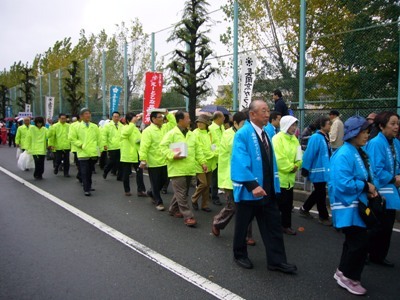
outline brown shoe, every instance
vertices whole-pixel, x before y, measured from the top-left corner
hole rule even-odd
[[[288,235],[295,235],[297,234],[296,231],[289,227],[290,228],[283,228],[283,233],[287,234]]]
[[[124,194],[126,195],[124,196],[131,196],[133,194],[129,192],[128,192]]]
[[[143,191],[145,192],[141,191],[143,192],[138,192],[137,195],[139,197],[148,197],[148,196],[147,192]]]
[[[220,229],[219,229],[214,225],[212,225],[212,232],[214,236],[218,237],[220,234]]]
[[[186,226],[190,227],[194,227],[197,223],[195,219],[193,218],[187,218],[189,219],[185,219],[184,222]]]
[[[169,215],[174,217],[177,218],[183,218],[183,215],[179,212],[174,212],[176,213],[172,212],[169,212]]]
[[[246,238],[246,244],[250,246],[255,246],[256,245],[256,241],[252,238],[248,238],[247,240]]]

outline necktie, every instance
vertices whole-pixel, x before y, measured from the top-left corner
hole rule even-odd
[[[270,159],[270,151],[269,147],[270,148],[267,141],[266,135],[264,131],[262,131],[262,142],[267,153],[268,159]]]
[[[89,127],[89,123],[85,123],[86,127]]]
[[[116,122],[115,126],[117,130],[118,128],[118,124]]]

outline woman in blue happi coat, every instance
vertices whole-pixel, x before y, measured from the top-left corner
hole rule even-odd
[[[375,117],[375,126],[379,131],[378,135],[367,143],[366,150],[373,164],[377,182],[377,187],[380,193],[386,200],[386,211],[381,220],[381,226],[378,232],[373,232],[370,239],[369,256],[369,260],[374,263],[380,264],[385,266],[394,267],[393,263],[386,259],[390,245],[392,230],[395,221],[396,211],[400,209],[400,197],[399,193],[400,181],[400,142],[396,138],[399,128],[399,116],[393,112],[382,112]]]
[[[316,203],[319,214],[319,222],[324,225],[331,226],[332,224],[329,218],[329,214],[326,205],[326,184],[329,179],[331,149],[328,136],[331,125],[330,120],[326,115],[318,119],[315,123],[317,130],[310,138],[308,142],[308,146],[303,156],[302,175],[310,180],[314,186],[314,190],[299,210],[300,215],[307,218],[314,218],[309,212]]]
[[[332,213],[332,218],[334,226],[341,229],[345,236],[342,253],[339,266],[335,272],[334,277],[339,285],[353,294],[362,295],[366,294],[366,289],[362,286],[360,281],[363,268],[367,257],[369,237],[366,226],[359,214],[358,209],[358,204],[360,200],[367,205],[368,198],[377,196],[376,188],[374,184],[374,175],[367,155],[362,148],[367,142],[368,138],[370,124],[362,117],[356,116],[348,119],[344,125],[344,145],[337,150],[333,155],[331,159],[329,190],[330,201]]]

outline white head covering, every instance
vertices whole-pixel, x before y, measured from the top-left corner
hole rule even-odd
[[[287,133],[287,132],[291,125],[298,121],[298,119],[292,116],[288,115],[284,116],[283,116],[280,121],[280,131]]]

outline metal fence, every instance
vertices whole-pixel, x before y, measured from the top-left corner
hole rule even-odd
[[[314,121],[319,115],[328,113],[330,109],[338,109],[344,120],[353,115],[367,115],[371,112],[377,112],[385,110],[398,110],[399,60],[399,41],[398,22],[387,22],[372,26],[352,29],[347,31],[315,34],[307,39],[305,84],[306,88],[305,97],[304,122],[303,127]],[[143,79],[144,73],[154,67],[157,71],[163,71],[166,79],[164,91],[168,91],[171,86],[167,66],[171,59],[173,50],[178,46],[175,42],[167,42],[173,27],[169,27],[152,34],[142,36],[138,39],[127,43],[123,40],[116,39],[113,49],[104,44],[100,47],[95,46],[91,55],[78,63],[83,82],[79,90],[84,94],[83,106],[89,107],[97,118],[105,117],[109,109],[109,86],[116,85],[123,87],[119,110],[124,113],[132,109],[137,110],[141,107],[144,84]],[[299,94],[298,61],[296,55],[298,41],[295,37],[293,42],[279,44],[282,60],[287,68],[287,74],[282,75],[276,56],[276,45],[267,44],[258,49],[249,49],[243,46],[242,53],[256,52],[260,62],[253,94],[270,102],[273,89],[282,89],[285,99],[298,117],[301,112],[298,104]],[[35,81],[36,88],[32,108],[35,115],[44,115],[44,96],[55,96],[55,114],[62,112],[70,112],[64,89],[65,80],[69,75],[66,67],[38,76]],[[212,63],[221,73],[209,81],[214,87],[214,95],[208,98],[210,102],[217,97],[217,85],[232,85],[232,51],[217,38],[226,28],[218,29],[216,20],[211,28],[213,54]],[[17,110],[17,98],[23,95],[18,86],[10,88],[11,105],[15,114]],[[209,14],[212,20],[225,19],[221,9]],[[167,106],[181,106],[174,103],[164,102],[160,105]],[[223,25],[232,26],[232,22],[228,21]]]

